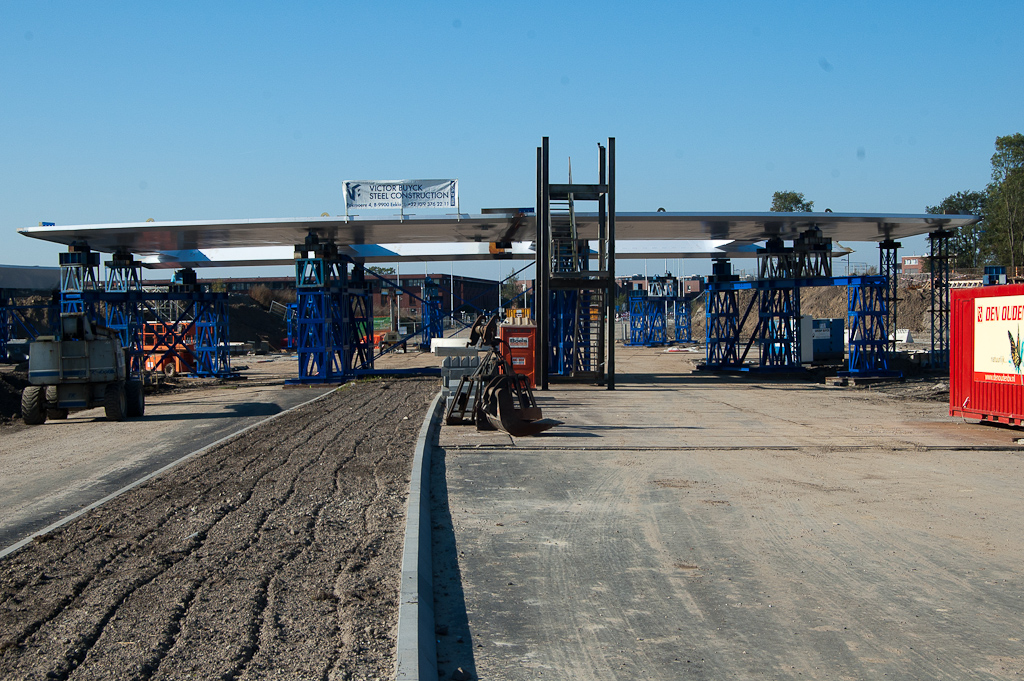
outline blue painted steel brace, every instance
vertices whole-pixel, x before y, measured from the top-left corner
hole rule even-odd
[[[765,288],[759,292],[759,329],[760,369],[767,370],[796,371],[800,369],[800,359],[797,329],[797,319],[799,311],[799,289],[795,286],[780,288]]]
[[[886,318],[888,313],[886,277],[873,277],[856,277],[848,279],[848,310],[849,354],[848,371],[839,374],[850,376],[900,376],[899,372],[888,370],[888,352],[890,345],[888,339]]]
[[[802,279],[763,279],[750,282],[731,280],[709,281],[707,293],[707,344],[706,369],[746,369],[738,352],[740,316],[736,294],[738,290],[756,289],[759,296],[760,334],[757,339],[761,350],[761,368],[767,370],[791,370],[799,365],[799,349],[794,327],[799,306],[799,289],[805,287],[844,286],[848,288],[848,326],[850,334],[848,370],[839,375],[859,377],[898,376],[900,373],[888,369],[888,344],[886,332],[886,278],[882,276],[858,277],[817,277]]]
[[[372,304],[362,268],[357,265],[350,284],[348,276],[348,266],[352,259],[338,253],[335,244],[321,241],[312,233],[303,244],[296,245],[296,274],[296,285],[298,297],[296,323],[299,360],[299,383],[342,383],[360,373],[368,373],[373,371]]]
[[[142,378],[144,352],[142,328],[143,322],[138,303],[125,294],[123,301],[108,300],[106,307],[106,326],[119,334],[122,346],[127,352],[129,361],[128,372],[138,379]],[[140,272],[141,264],[135,262],[131,254],[119,252],[113,255],[113,259],[107,262],[107,278],[104,290],[109,294],[114,293],[142,292],[142,288]]]
[[[684,342],[689,343],[693,342],[692,335],[692,304],[694,296],[688,295],[676,297],[673,302],[674,308],[674,338],[676,342]]]
[[[629,292],[629,318],[630,336],[626,346],[636,346],[653,347],[667,344],[666,299],[659,297],[651,297],[646,291],[639,290]]]
[[[438,284],[426,276],[422,290],[422,307],[421,348],[429,350],[432,338],[443,338],[444,334],[443,325],[443,302]]]

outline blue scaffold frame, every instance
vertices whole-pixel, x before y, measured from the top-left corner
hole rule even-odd
[[[321,241],[311,233],[305,243],[296,246],[295,268],[297,300],[294,317],[296,346],[298,357],[298,378],[287,382],[303,384],[343,383],[357,376],[375,373],[374,369],[372,300],[365,276],[366,270],[346,255],[338,253],[336,244]],[[349,277],[349,265],[354,269]]]
[[[583,292],[569,289],[551,291],[549,327],[549,336],[551,340],[549,358],[549,365],[552,375],[569,376],[590,365],[590,343],[589,330],[586,325],[580,323],[581,307],[589,308],[589,303],[585,304]]]
[[[297,323],[298,383],[343,383],[352,375],[345,368],[344,339],[341,332],[345,324],[344,280],[340,275],[347,264],[338,257],[332,259],[322,256],[296,259]]]
[[[128,373],[141,380],[144,367],[143,333],[142,335],[143,321],[138,301],[126,295],[122,300],[113,299],[107,302],[105,312],[106,326],[117,333],[128,358]],[[106,262],[107,274],[105,285],[105,292],[116,294],[143,291],[140,274],[141,264],[134,261],[131,255],[123,253],[116,253],[111,261]]]
[[[657,347],[668,343],[666,316],[666,305],[668,298],[650,296],[646,291],[636,290],[629,293],[629,338],[625,345],[630,346]]]
[[[797,325],[799,317],[799,288],[793,287],[766,288],[759,292],[759,334],[757,340],[759,345],[760,371],[794,371],[800,368],[799,336],[797,332]]]
[[[422,309],[421,339],[420,344],[422,349],[429,350],[433,338],[444,338],[443,322],[444,318],[443,309],[443,300],[441,296],[439,284],[427,275],[424,281],[424,285],[421,290],[423,294],[421,301]]]
[[[845,286],[848,290],[848,327],[850,331],[848,369],[838,375],[854,377],[899,377],[899,373],[888,369],[889,342],[886,334],[887,298],[887,279],[883,276],[855,276],[851,277],[816,277],[801,279],[762,279],[751,281],[729,281],[709,282],[707,292],[707,344],[705,368],[713,370],[752,370],[744,361],[751,344],[758,341],[761,352],[759,371],[793,371],[800,367],[800,352],[798,335],[795,331],[799,316],[799,289],[826,286]],[[739,353],[739,331],[755,303],[759,302],[759,322],[754,335],[743,352]],[[737,294],[741,290],[754,290],[756,295],[740,318]]]
[[[692,310],[693,302],[697,296],[689,295],[676,296],[673,301],[674,333],[674,341],[681,343],[692,343]]]
[[[738,369],[743,368],[738,352],[740,322],[737,289],[721,287],[717,284],[709,284],[707,290],[706,315],[706,351],[705,366],[711,369]]]

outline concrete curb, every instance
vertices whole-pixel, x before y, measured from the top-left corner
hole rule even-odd
[[[423,679],[434,681],[438,678],[437,671],[434,612],[433,607],[430,502],[430,469],[433,440],[440,423],[442,396],[440,391],[429,407],[417,440],[412,469],[407,507],[407,518],[401,569],[401,579],[396,652],[396,680],[401,681],[419,681]]]

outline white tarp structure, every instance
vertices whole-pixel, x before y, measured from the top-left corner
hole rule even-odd
[[[366,181],[347,181],[343,182],[346,205],[346,215],[353,211],[373,209],[397,209],[404,213],[410,209],[452,209],[452,212],[458,213],[458,179],[431,179],[427,180]]]

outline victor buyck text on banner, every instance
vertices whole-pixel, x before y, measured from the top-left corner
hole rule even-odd
[[[347,211],[369,209],[399,209],[404,212],[410,209],[437,208],[458,208],[458,179],[432,179],[426,180],[371,181],[344,181],[344,188]]]

